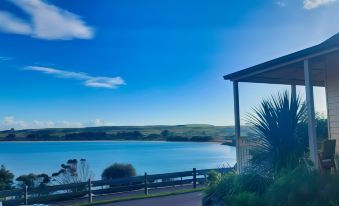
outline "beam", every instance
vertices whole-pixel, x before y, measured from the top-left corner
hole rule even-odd
[[[234,111],[235,129],[236,147],[236,154],[237,168],[237,172],[240,173],[242,165],[241,167],[241,165],[242,163],[240,155],[240,149],[239,145],[240,137],[240,119],[239,100],[239,93],[238,82],[234,80],[233,85],[234,104]]]
[[[314,104],[314,98],[312,80],[312,71],[309,66],[309,62],[308,59],[304,61],[304,70],[305,80],[306,100],[308,116],[308,127],[309,145],[310,157],[314,164],[314,166],[317,170],[319,167],[318,156],[317,152],[317,148],[316,127],[315,113]]]
[[[290,85],[292,84],[299,85],[303,86],[305,84],[305,80],[301,79],[295,79],[291,80],[291,79],[271,78],[263,77],[257,77],[253,78],[243,79],[240,81],[237,82],[259,83],[275,84],[284,85]],[[317,81],[313,80],[313,86],[324,87],[325,87],[325,81]]]
[[[242,79],[259,74],[277,69],[292,64],[300,62],[319,56],[324,55],[329,53],[334,52],[339,50],[339,47],[335,47],[330,49],[329,49],[307,55],[284,62],[280,63],[275,64],[277,65],[271,66],[266,67],[268,68],[260,69],[254,69],[254,67],[258,67],[268,63],[269,62],[263,63],[261,64],[256,66],[245,69],[248,72],[245,72],[242,70],[244,74],[240,75],[242,74],[236,75],[239,77],[233,77],[231,76],[235,76],[237,72],[227,75],[223,76],[225,80],[238,81],[240,82]],[[277,59],[284,58],[285,57],[281,57]],[[275,60],[272,60],[268,62],[274,61]],[[310,49],[312,48],[307,48]]]

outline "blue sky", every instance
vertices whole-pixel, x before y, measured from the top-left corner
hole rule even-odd
[[[0,0],[0,129],[17,128],[72,127],[114,125],[139,125],[204,123],[218,125],[233,125],[233,113],[232,84],[221,79],[224,75],[318,43],[338,32],[339,4],[336,0],[283,0],[279,1],[249,0],[236,1],[220,0],[205,1],[193,0],[142,0],[95,0],[78,1],[74,0]],[[243,116],[259,103],[260,99],[288,87],[251,84],[241,84],[240,89],[241,112]],[[321,112],[325,111],[323,89],[316,89],[316,109]]]

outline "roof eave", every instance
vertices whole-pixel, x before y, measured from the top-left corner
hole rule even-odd
[[[249,76],[267,71],[273,70],[284,66],[311,58],[328,53],[339,50],[339,46],[337,43],[333,44],[325,44],[323,43],[318,45],[301,50],[288,55],[283,56],[263,63],[244,69],[227,75],[223,76],[224,80],[237,81],[241,81],[241,80],[244,76],[248,77]]]

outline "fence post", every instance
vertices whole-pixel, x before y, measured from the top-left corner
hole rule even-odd
[[[197,182],[196,176],[198,174],[196,172],[196,168],[193,168],[193,187],[195,190]]]
[[[88,202],[91,203],[93,202],[92,195],[92,186],[91,179],[88,179]]]
[[[24,197],[25,201],[25,205],[28,205],[28,187],[29,186],[25,185],[25,192]]]
[[[148,185],[147,174],[145,171],[144,180],[144,191],[145,195],[148,195]]]

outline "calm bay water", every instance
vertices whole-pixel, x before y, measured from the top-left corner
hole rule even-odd
[[[13,172],[16,176],[29,173],[45,173],[50,174],[59,170],[61,164],[65,162],[69,159],[79,158],[85,158],[88,162],[95,175],[95,179],[99,179],[100,175],[104,168],[115,162],[124,163],[131,163],[136,169],[138,174],[143,174],[144,172],[153,173],[160,173],[190,170],[195,167],[199,169],[217,168],[223,165],[234,165],[235,161],[235,148],[213,143],[197,143],[175,142],[116,141],[93,141],[89,142],[85,141],[83,142],[6,142],[0,143],[0,164],[4,165]]]

